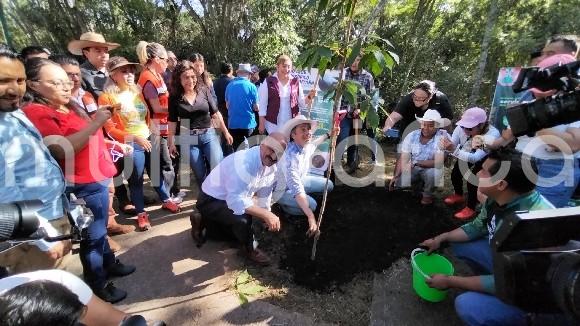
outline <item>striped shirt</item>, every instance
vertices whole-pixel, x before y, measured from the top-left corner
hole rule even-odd
[[[309,143],[302,147],[298,145],[294,142],[290,142],[287,147],[284,155],[280,163],[280,173],[284,173],[284,179],[286,182],[286,191],[290,193],[294,196],[301,194],[306,194],[302,180],[308,173],[310,166],[310,159],[316,150],[316,145],[312,143]]]

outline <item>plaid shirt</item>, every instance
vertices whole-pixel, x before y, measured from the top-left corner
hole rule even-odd
[[[363,86],[365,90],[367,95],[370,95],[370,93],[374,88],[374,80],[372,75],[364,69],[360,70],[356,73],[352,72],[350,67],[345,70],[345,75],[344,80],[351,80],[355,81],[359,83]],[[354,109],[357,109],[350,106],[347,99],[343,95],[341,102],[341,110],[347,110],[350,112],[354,111]],[[365,99],[359,91],[357,98],[357,102],[360,102]]]

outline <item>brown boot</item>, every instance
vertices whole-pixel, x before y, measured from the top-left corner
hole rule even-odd
[[[246,254],[248,259],[255,263],[259,265],[264,266],[270,265],[271,261],[269,257],[262,251],[260,249],[256,248],[257,249],[250,250],[246,250]]]
[[[116,242],[114,240],[107,236],[107,240],[110,248],[113,253],[118,252],[120,249],[121,251],[121,246]]]
[[[111,235],[126,234],[135,231],[135,226],[131,225],[127,225],[119,224],[115,222],[116,223],[110,224],[107,227],[107,231],[108,235],[113,236]]]

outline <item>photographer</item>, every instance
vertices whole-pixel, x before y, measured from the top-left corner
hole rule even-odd
[[[38,210],[38,214],[41,226],[45,228],[49,236],[55,236],[67,233],[71,229],[64,211],[64,202],[65,184],[63,174],[58,164],[51,156],[38,131],[19,108],[26,89],[26,77],[24,67],[14,52],[5,47],[0,47],[0,203],[10,203],[18,201],[39,199],[42,203],[42,207]],[[62,258],[71,250],[70,241],[65,241],[50,243],[43,241],[36,241],[36,246],[24,244],[0,253],[0,261],[2,266],[7,268],[10,273],[15,273],[59,266]]]
[[[562,124],[551,128],[543,129],[537,132],[534,137],[523,136],[517,137],[516,149],[533,158],[538,168],[538,182],[537,190],[553,204],[558,208],[566,206],[580,180],[580,171],[578,163],[580,156],[580,121],[569,124]],[[556,54],[544,58],[539,64],[539,68],[546,68],[555,65],[562,65],[575,61],[574,57],[568,54]],[[515,139],[512,131],[509,127],[502,132],[502,136],[494,143],[492,147],[504,146],[510,143]],[[557,90],[542,91],[534,88],[529,91],[529,99],[542,99],[556,94]],[[542,52],[552,53],[556,47],[549,43]]]
[[[439,289],[456,288],[469,291],[458,296],[455,301],[456,312],[466,325],[525,325],[527,317],[526,312],[514,306],[506,304],[493,295],[495,291],[492,256],[490,241],[503,219],[516,211],[552,209],[555,207],[535,190],[535,180],[530,180],[524,170],[524,163],[529,163],[533,170],[536,170],[534,162],[523,162],[530,159],[511,149],[491,150],[487,159],[483,162],[482,169],[478,172],[479,182],[479,190],[488,197],[476,219],[454,230],[440,234],[421,243],[431,252],[439,248],[442,243],[449,242],[453,253],[459,258],[464,259],[477,275],[467,277],[457,276],[448,276],[437,274],[433,275],[426,281],[429,286]],[[506,174],[503,178],[498,180],[497,176]]]

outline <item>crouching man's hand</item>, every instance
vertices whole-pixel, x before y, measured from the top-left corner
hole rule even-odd
[[[430,277],[430,278],[426,279],[426,283],[432,288],[435,288],[441,290],[445,290],[449,288],[450,286],[449,280],[449,276],[441,274],[435,274]]]

